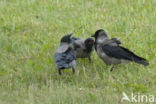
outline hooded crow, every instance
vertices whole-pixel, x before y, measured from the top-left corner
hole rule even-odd
[[[76,58],[88,58],[89,60],[90,63],[91,61],[91,53],[93,52],[94,40],[92,38],[82,39],[74,37],[72,37],[73,45],[76,56]]]
[[[57,66],[59,75],[63,74],[61,72],[62,69],[67,69],[72,67],[73,75],[75,72],[75,64],[76,64],[75,60],[76,58],[72,43],[72,41],[71,36],[74,34],[69,34],[67,35],[63,37],[62,37],[61,41],[60,46],[56,51],[54,57],[55,57],[55,61]]]
[[[115,65],[119,64],[123,62],[127,62],[132,61],[145,66],[148,66],[149,64],[147,60],[143,58],[138,56],[134,53],[128,49],[121,46],[120,45],[121,43],[119,39],[115,38],[109,39],[109,38],[106,32],[102,29],[98,30],[97,30],[94,35],[91,36],[95,38],[95,49],[99,57],[103,60],[106,65],[109,65],[113,64],[113,66],[111,70],[112,71]]]

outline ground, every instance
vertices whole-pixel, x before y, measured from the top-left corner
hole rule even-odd
[[[156,1],[154,0],[81,0],[1,0],[0,3],[0,104],[128,104],[128,101],[121,102],[122,94],[124,92],[129,96],[133,93],[143,95],[154,95],[156,100],[156,55],[156,7],[155,9]],[[109,72],[111,67],[107,67],[98,57],[95,51],[92,56],[92,63],[90,64],[87,59],[77,59],[76,70],[75,76],[72,74],[72,70],[64,70],[62,76],[59,76],[54,59],[54,51],[58,48],[61,37],[71,32],[75,33],[75,36],[82,38],[89,38],[96,30],[103,28],[109,35],[111,37],[119,37],[123,44],[122,46],[126,47],[133,51],[138,55],[145,58],[149,61],[150,65],[146,67],[133,63],[119,65],[113,72]]]

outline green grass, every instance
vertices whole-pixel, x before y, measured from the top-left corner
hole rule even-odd
[[[150,94],[155,95],[155,101],[156,99],[156,44],[156,11],[155,7],[156,3],[155,0],[81,0],[0,0],[0,104],[121,104],[122,92],[126,92],[129,96],[131,93]],[[54,51],[58,48],[61,37],[72,32],[77,36],[81,38],[89,38],[96,30],[101,28],[103,29],[112,37],[119,37],[124,46],[135,52],[137,54],[149,60],[150,65],[147,67],[133,63],[119,65],[113,72],[108,71],[111,68],[106,68],[106,65],[100,60],[95,51],[91,57],[93,61],[90,65],[87,59],[78,59],[77,62],[75,75],[72,75],[72,70],[64,70],[62,76],[59,76],[56,67],[54,59]],[[125,101],[122,104],[129,103]]]

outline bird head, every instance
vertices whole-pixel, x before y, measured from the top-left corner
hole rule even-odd
[[[92,48],[94,44],[94,40],[91,38],[87,38],[84,43],[85,43],[86,46]]]
[[[74,34],[72,33],[67,35],[66,35],[61,38],[61,43],[66,43],[70,44],[72,41],[71,40],[71,36]]]
[[[90,36],[93,37],[94,37],[96,42],[100,43],[104,43],[102,42],[109,38],[107,34],[103,29],[100,29],[96,31],[94,35]]]
[[[74,34],[72,33],[67,35],[66,35],[61,38],[61,40],[60,47],[55,51],[58,53],[62,53],[66,52],[69,48],[73,48],[71,36]]]
[[[95,39],[103,37],[101,38],[108,38],[108,36],[106,32],[102,29],[100,29],[96,31],[94,35],[90,36],[92,37],[96,38]]]

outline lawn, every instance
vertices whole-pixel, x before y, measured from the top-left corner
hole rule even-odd
[[[138,95],[153,95],[156,103],[156,33],[156,0],[0,0],[0,104],[127,104],[131,103],[127,101],[121,102],[122,94],[124,92],[129,96],[133,93]],[[106,66],[98,57],[95,51],[93,52],[91,65],[87,59],[77,59],[76,70],[75,76],[72,74],[72,70],[64,70],[61,77],[59,76],[54,59],[54,51],[58,48],[61,37],[72,32],[76,34],[74,36],[82,38],[88,38],[97,30],[103,28],[109,35],[111,37],[119,37],[123,44],[122,46],[126,47],[133,51],[140,56],[146,58],[149,62],[151,64],[147,67],[134,63],[124,64],[120,64],[113,72],[109,72],[111,67],[106,68]]]

